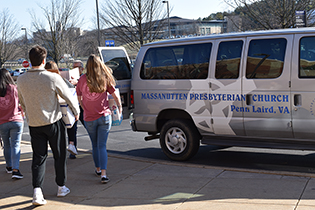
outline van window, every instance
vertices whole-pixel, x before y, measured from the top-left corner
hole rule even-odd
[[[204,44],[186,45],[156,48],[152,48],[147,51],[142,63],[142,69],[141,67],[140,77],[143,79],[206,79],[208,75],[208,71],[211,48],[212,48],[212,43],[206,43]]]
[[[253,40],[250,42],[247,59],[246,78],[260,79],[275,78],[279,77],[283,71],[283,67],[285,55],[286,47],[287,40],[283,38],[278,38],[276,39],[267,39]]]
[[[104,50],[100,53],[102,53],[102,57],[105,64],[113,70],[113,74],[116,80],[121,80],[131,79],[131,71],[129,63],[123,50],[112,50],[108,51]]]
[[[217,55],[216,65],[215,78],[218,79],[235,79],[239,77],[239,71],[241,56],[242,51],[243,41],[230,41],[226,42],[220,42],[219,47]]]
[[[299,77],[302,78],[307,78],[312,77],[310,78],[315,78],[315,37],[305,37],[300,40],[300,50],[299,69]]]

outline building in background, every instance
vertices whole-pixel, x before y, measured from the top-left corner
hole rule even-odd
[[[189,36],[195,36],[206,35],[215,34],[226,33],[227,31],[227,21],[225,20],[208,20],[204,21],[200,20],[186,19],[175,16],[171,17],[170,16],[171,38],[175,38]],[[164,32],[164,38],[168,38],[168,26],[166,23],[165,26],[162,28]]]

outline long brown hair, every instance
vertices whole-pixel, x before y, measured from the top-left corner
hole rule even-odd
[[[88,59],[87,62],[86,67],[87,71],[86,76],[87,80],[87,84],[89,88],[90,92],[102,93],[106,91],[107,87],[112,85],[114,86],[116,85],[115,80],[112,74],[112,70],[103,63],[97,55],[91,54]]]
[[[46,62],[46,63],[44,68],[48,71],[59,74],[60,76],[60,74],[57,64],[53,61],[50,61]]]
[[[15,85],[15,83],[12,77],[11,76],[9,71],[4,68],[1,68],[0,71],[0,97],[4,97],[6,95],[7,91],[7,86],[10,84]]]

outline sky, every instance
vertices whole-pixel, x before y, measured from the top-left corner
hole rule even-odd
[[[183,18],[192,19],[198,19],[199,17],[203,18],[208,16],[212,13],[227,11],[229,8],[226,3],[222,0],[168,0],[170,9],[172,9],[170,13],[170,17],[174,16],[178,16]],[[0,12],[3,9],[8,9],[9,13],[13,16],[17,23],[22,27],[26,27],[28,33],[31,33],[32,30],[31,25],[32,19],[29,11],[35,11],[38,18],[43,18],[42,11],[37,4],[44,5],[49,5],[51,0],[0,0],[0,6],[1,4]],[[90,30],[95,28],[96,24],[91,20],[95,17],[96,5],[96,0],[82,0],[81,9],[81,17],[84,17],[84,24],[81,28],[84,30]],[[98,0],[99,4],[100,10],[104,1],[104,0]],[[26,31],[21,31],[21,37],[25,32]],[[164,4],[166,9],[168,4]]]

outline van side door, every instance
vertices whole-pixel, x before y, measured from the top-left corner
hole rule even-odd
[[[291,88],[293,109],[292,112],[292,118],[294,137],[301,139],[315,139],[315,92],[315,38],[314,34],[296,34],[294,40],[292,64]]]
[[[268,36],[258,36],[248,37],[246,41],[247,49],[246,47],[245,53],[246,65],[244,65],[243,87],[242,98],[245,110],[244,115],[244,124],[246,136],[267,137],[293,138],[293,133],[291,125],[291,112],[290,81],[290,70],[291,52],[293,39],[293,35],[270,35]]]
[[[245,44],[245,38],[237,38],[231,39],[223,40],[217,40],[214,49],[214,55],[212,60],[216,62],[211,63],[211,69],[215,70],[210,72],[210,96],[212,111],[214,134],[230,135],[244,135],[243,116],[244,109],[242,106],[242,101],[240,100],[241,92],[241,70],[243,65],[242,59],[243,47]]]

